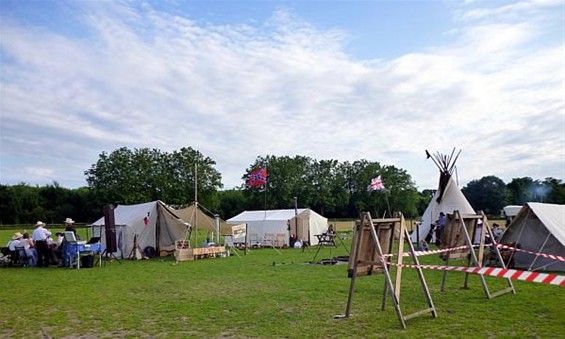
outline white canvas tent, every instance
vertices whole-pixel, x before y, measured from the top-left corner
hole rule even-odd
[[[475,212],[459,188],[452,176],[453,170],[457,157],[452,160],[453,152],[451,157],[447,157],[437,154],[434,161],[440,170],[440,178],[438,188],[428,206],[422,216],[422,221],[418,229],[419,233],[415,230],[411,233],[411,240],[414,244],[419,240],[424,240],[439,217],[440,212],[447,214],[452,214],[456,209],[462,214],[475,214]],[[433,239],[436,238],[434,233]]]
[[[285,245],[289,246],[289,235],[296,234],[298,239],[305,241],[309,241],[311,245],[316,245],[318,242],[316,235],[326,232],[328,227],[328,219],[309,209],[283,209],[281,210],[271,210],[245,211],[232,218],[227,220],[227,224],[236,224],[247,223],[247,234],[257,234],[259,239],[264,239],[265,234],[284,234],[284,241]],[[290,234],[288,230],[290,225]]]
[[[518,205],[509,205],[504,207],[502,212],[504,217],[507,222],[507,225],[513,220],[522,208],[524,206]]]
[[[517,242],[522,250],[537,253],[551,254],[561,256],[565,256],[565,205],[537,203],[526,203],[521,209],[501,238],[500,242],[506,244]],[[520,269],[531,270],[565,271],[565,262],[546,258],[533,254],[515,251],[513,255],[514,259],[514,267]]]
[[[118,251],[112,254],[118,258],[128,258],[134,248],[134,239],[137,235],[137,243],[141,252],[147,247],[151,245],[158,255],[162,251],[172,252],[175,248],[175,241],[185,237],[189,224],[181,219],[161,201],[154,201],[146,203],[134,205],[119,205],[114,209],[114,213],[116,230],[116,242]],[[91,224],[93,236],[100,236],[103,247],[106,245],[105,234],[105,219],[103,217]]]

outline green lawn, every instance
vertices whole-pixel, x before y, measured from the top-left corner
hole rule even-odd
[[[470,276],[470,289],[461,289],[464,273],[449,272],[446,292],[440,292],[442,271],[424,271],[439,317],[434,319],[427,315],[408,320],[406,330],[401,329],[389,298],[385,311],[381,311],[383,275],[358,277],[351,318],[334,320],[334,315],[344,313],[350,281],[347,277],[347,265],[324,266],[307,264],[313,259],[316,248],[305,250],[283,249],[280,254],[272,249],[253,250],[249,255],[175,263],[171,257],[139,261],[108,262],[103,267],[75,270],[64,268],[0,268],[0,303],[3,311],[0,320],[0,338],[37,338],[43,336],[57,338],[171,337],[260,338],[393,337],[419,338],[440,337],[535,337],[554,338],[565,335],[565,289],[561,287],[515,281],[516,295],[509,294],[490,300],[486,299],[478,277]],[[405,314],[425,308],[425,301],[414,270],[404,269],[401,305]],[[324,248],[318,258],[347,254],[345,247]],[[492,291],[505,287],[504,280],[486,277]],[[426,263],[442,263],[438,256],[427,256],[421,260]],[[6,233],[2,230],[0,240],[5,243]]]

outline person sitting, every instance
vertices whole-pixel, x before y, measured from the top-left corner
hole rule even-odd
[[[493,226],[492,231],[495,241],[498,242],[502,236],[503,234],[503,232],[499,225],[496,223],[494,223]]]
[[[21,240],[23,236],[22,233],[18,232],[16,232],[12,237],[10,241],[9,240],[6,246],[7,247],[8,247],[11,252],[16,250],[16,247],[21,247]]]
[[[10,259],[12,263],[18,262],[19,255],[23,255],[23,253],[19,253],[18,250],[21,246],[21,239],[23,236],[20,232],[16,232],[12,237],[12,238],[7,244],[10,254]]]
[[[29,259],[29,263],[30,267],[35,267],[37,264],[37,252],[35,248],[35,245],[28,232],[25,232],[21,240],[21,245],[24,249],[26,255]]]
[[[63,260],[64,262],[64,254],[63,249],[64,245],[63,244],[65,239],[64,237],[64,233],[60,232],[58,232],[54,235],[56,235],[56,239],[54,239],[54,242],[55,246],[52,250],[53,256],[59,264],[59,266],[63,266],[64,265]]]
[[[334,235],[335,233],[334,227],[333,224],[330,224],[327,230],[326,234],[329,235]]]

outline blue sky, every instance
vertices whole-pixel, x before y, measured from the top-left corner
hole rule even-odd
[[[565,178],[565,36],[565,6],[563,0],[485,1],[262,1],[0,1],[0,9],[0,182],[4,184],[26,183],[42,185],[56,181],[69,189],[86,185],[84,171],[97,161],[99,154],[125,146],[131,148],[150,147],[172,152],[188,145],[216,161],[226,189],[238,186],[246,168],[260,155],[299,155],[344,161],[365,159],[403,168],[411,174],[420,190],[437,186],[437,169],[424,155],[425,149],[447,153],[454,147],[463,150],[457,165],[460,184],[492,174],[508,182],[518,176]]]

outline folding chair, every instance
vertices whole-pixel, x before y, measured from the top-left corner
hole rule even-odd
[[[8,247],[1,247],[0,250],[0,265],[4,267],[6,267],[10,265],[11,261],[11,252]]]
[[[15,247],[15,250],[11,251],[10,254],[10,263],[9,265],[13,267],[28,267],[29,265],[29,259],[26,254],[25,251],[24,247]]]

